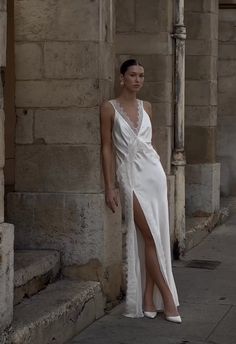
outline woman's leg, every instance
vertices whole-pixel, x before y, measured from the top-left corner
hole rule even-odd
[[[146,270],[146,282],[144,294],[144,309],[145,311],[149,311],[151,312],[156,311],[156,308],[153,301],[154,283],[154,282],[147,268]]]
[[[174,302],[172,294],[161,272],[156,252],[156,247],[149,227],[141,207],[137,198],[134,193],[133,202],[134,216],[134,220],[142,234],[144,240],[145,246],[145,260],[146,268],[150,276],[148,276],[148,284],[146,288],[147,292],[146,298],[148,303],[150,300],[150,294],[152,291],[152,298],[153,296],[153,288],[151,288],[151,283],[150,278],[152,279],[159,289],[163,299],[164,307],[165,314],[174,316],[179,314]]]

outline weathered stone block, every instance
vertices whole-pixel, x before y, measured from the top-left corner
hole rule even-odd
[[[225,41],[235,42],[236,40],[236,28],[233,22],[226,22],[220,21],[219,24],[219,42],[227,42]]]
[[[167,55],[172,53],[173,45],[172,39],[166,31],[161,33],[157,33],[156,35],[144,33],[117,34],[115,38],[115,48],[117,54],[133,54],[135,55],[140,54],[145,55],[156,54],[160,54]]]
[[[185,133],[186,151],[186,155],[187,163],[191,164],[208,163],[214,163],[216,158],[216,127],[199,127],[195,126],[193,127],[186,127]]]
[[[135,30],[135,0],[124,1],[122,0],[117,0],[115,10],[116,8],[116,32],[130,32]]]
[[[185,24],[187,28],[188,36],[191,39],[202,39],[211,40],[218,39],[218,17],[216,14],[208,13],[193,13],[187,12],[185,18]]]
[[[236,195],[236,182],[235,184],[236,176],[236,161],[235,156],[236,138],[235,134],[236,130],[235,117],[235,113],[233,113],[232,116],[228,116],[224,115],[218,119],[217,144],[217,156],[221,164],[221,194],[224,196]]]
[[[219,11],[219,21],[222,22],[232,22],[231,25],[234,25],[235,23],[235,10],[231,9],[224,9]]]
[[[22,191],[59,192],[77,192],[99,192],[101,188],[100,146],[89,145],[91,146],[51,145],[38,144],[36,145],[22,145],[17,147],[16,154],[16,183],[15,187],[17,191]]]
[[[187,80],[186,83],[186,105],[196,105],[200,106],[209,105],[217,105],[217,82],[215,81],[203,81],[191,80]]]
[[[17,144],[28,144],[33,142],[33,119],[34,121],[33,114],[33,110],[25,109],[17,109],[16,113],[17,115],[16,133],[16,137],[15,139]]]
[[[227,94],[228,93],[219,93],[218,96],[218,117],[225,116],[231,116],[235,114],[236,112],[235,91],[234,93],[232,88],[231,90],[232,91]]]
[[[114,78],[114,61],[115,59],[113,45],[112,45],[109,43],[102,43],[101,41],[99,51],[100,49],[99,64],[99,76],[102,80],[103,79],[113,82]]]
[[[78,108],[43,110],[35,110],[35,141],[40,140],[46,143],[53,144],[57,143],[72,144],[100,144],[99,115],[99,107],[94,108]]]
[[[97,273],[102,276],[106,268],[110,266],[120,266],[121,262],[121,211],[120,204],[115,215],[105,206],[104,194],[74,194],[54,193],[50,194],[40,193],[8,193],[8,208],[9,218],[15,225],[17,229],[16,234],[15,244],[18,249],[34,248],[41,249],[55,249],[61,252],[63,265],[70,265],[71,269],[68,270],[71,276],[85,278],[83,274],[87,273],[87,277],[97,278]],[[82,269],[83,264],[90,264],[90,269]],[[92,262],[96,262],[95,266]]]
[[[216,40],[193,39],[192,39],[187,39],[186,42],[186,55],[197,55],[206,56],[210,55],[213,56],[218,57],[218,41]]]
[[[7,158],[5,161],[4,172],[5,186],[13,186],[15,183],[15,159],[13,158]]]
[[[190,126],[213,127],[217,125],[217,106],[186,106],[185,109],[185,123],[188,128]]]
[[[43,58],[42,45],[39,43],[16,43],[15,48],[15,64],[16,76],[16,80],[23,80],[42,79],[43,73]]]
[[[16,107],[60,107],[75,106],[88,107],[95,106],[99,103],[98,96],[98,81],[94,79],[83,79],[79,80],[54,80],[32,81],[16,81]]]
[[[0,66],[6,66],[6,43],[7,17],[6,11],[0,11],[0,45],[1,49],[0,50]]]
[[[1,0],[0,3],[0,10],[2,11],[6,11],[7,9],[7,0]]]
[[[94,42],[46,42],[44,46],[44,59],[45,77],[48,78],[66,79],[69,78],[94,78],[95,75],[98,75],[98,71],[99,49],[98,43]]]
[[[4,124],[5,116],[4,111],[0,109],[0,168],[1,170],[4,166],[5,158],[5,150],[4,133]]]
[[[154,121],[156,126],[159,127],[172,126],[173,124],[173,112],[172,105],[173,104],[165,102],[167,103],[152,103],[152,111],[153,121]]]
[[[186,165],[186,214],[193,216],[205,216],[215,212],[219,210],[220,202],[220,166],[219,162],[214,164],[202,164]]]
[[[175,176],[173,175],[169,175],[167,176],[168,190],[168,197],[169,215],[169,225],[170,229],[171,247],[174,241],[174,236],[175,218]]]
[[[231,59],[232,60],[219,60],[218,65],[218,77],[229,77],[236,76],[236,57],[235,60]],[[233,87],[233,82],[235,82],[235,78],[234,77],[232,84]],[[235,46],[235,51],[236,49],[236,44]]]
[[[236,53],[235,44],[233,43],[231,44],[227,42],[227,44],[219,42],[219,61],[223,60],[221,59],[227,60],[236,59]]]
[[[0,224],[4,222],[4,176],[3,171],[4,170],[0,169]]]
[[[213,56],[195,56],[189,55],[191,56],[186,56],[186,79],[189,80],[216,80],[217,78],[217,58]]]
[[[0,267],[0,283],[1,287],[0,292],[0,302],[1,306],[0,311],[0,332],[2,332],[6,327],[10,325],[13,315],[13,294],[14,280],[13,282],[14,274],[14,269],[13,262],[14,250],[13,246],[14,240],[14,230],[13,225],[5,223],[0,223],[0,258],[1,262]]]
[[[56,40],[65,41],[80,40],[87,41],[85,40],[98,41],[99,39],[99,4],[98,0],[93,1],[81,0],[71,0],[65,11],[65,0],[50,0],[40,1],[34,0],[30,1],[24,0],[17,0],[15,3],[15,16],[16,38],[17,41],[33,41]]]
[[[141,99],[144,99],[151,102],[152,103],[166,102],[170,102],[172,98],[172,83],[168,82],[146,82],[140,94]]]
[[[172,11],[167,7],[163,9],[160,2],[153,0],[149,0],[148,4],[141,0],[136,0],[135,5],[135,26],[136,32],[140,32],[155,33],[164,32],[168,31],[170,19],[172,20]]]
[[[193,0],[189,0],[185,2],[185,11],[192,12],[205,12],[218,13],[218,0],[199,0],[197,1]]]

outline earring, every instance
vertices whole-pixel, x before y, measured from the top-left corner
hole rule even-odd
[[[120,81],[120,85],[123,86],[124,86],[124,81]]]

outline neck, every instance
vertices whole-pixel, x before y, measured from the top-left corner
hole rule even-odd
[[[136,101],[136,94],[135,92],[131,92],[124,88],[121,93],[119,97],[121,99],[126,102],[133,103]]]

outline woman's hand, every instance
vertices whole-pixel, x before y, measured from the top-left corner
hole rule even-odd
[[[118,208],[118,191],[116,189],[112,188],[113,189],[109,189],[105,190],[105,199],[107,206],[111,209],[114,214],[117,206]]]

